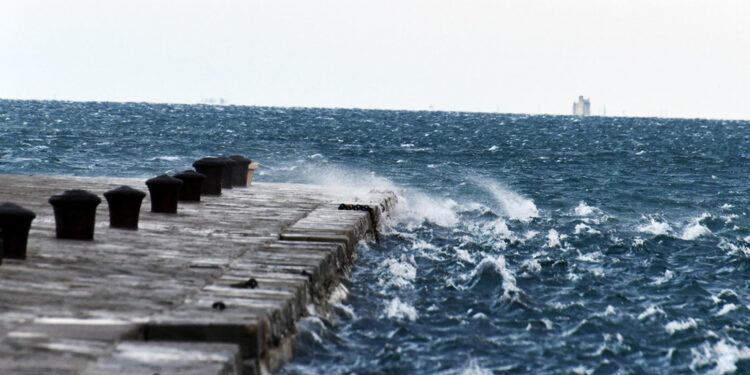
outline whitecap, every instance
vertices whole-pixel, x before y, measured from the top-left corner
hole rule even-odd
[[[181,160],[181,157],[177,156],[160,156],[156,157],[153,157],[148,160],[156,161],[154,160],[172,161],[176,161]]]
[[[695,220],[685,228],[681,237],[684,240],[694,240],[700,236],[709,235],[713,233],[705,226],[700,223],[700,219],[697,220]]]
[[[594,370],[595,369],[588,368],[584,366],[580,365],[579,366],[572,368],[572,372],[577,375],[589,375],[593,374]]]
[[[721,316],[726,314],[737,309],[737,305],[736,305],[732,303],[727,303],[729,304],[724,305],[719,312],[717,312],[716,316]]]
[[[723,204],[720,208],[723,210],[728,210],[734,207],[733,205],[727,203]]]
[[[472,358],[467,365],[463,369],[459,375],[491,375],[493,372],[480,366],[476,360]]]
[[[586,224],[580,223],[576,225],[574,230],[574,234],[578,235],[584,232],[590,234],[600,234],[601,232],[592,228]]]
[[[538,260],[534,259],[526,259],[522,264],[522,268],[523,268],[533,273],[537,273],[541,272],[542,267]]]
[[[561,245],[561,240],[562,238],[558,232],[554,229],[550,229],[547,235],[547,241],[548,239],[546,246],[551,248],[556,247],[560,247]]]
[[[502,276],[502,286],[504,291],[503,298],[510,298],[510,292],[520,292],[521,290],[517,287],[515,274],[507,267],[505,258],[502,254],[496,256],[488,256],[482,259],[480,263],[475,267],[467,278],[472,279],[486,268],[491,267]]]
[[[656,220],[653,216],[649,218],[649,223],[641,226],[637,227],[637,230],[641,232],[650,233],[656,235],[664,235],[668,234],[671,230],[671,228],[669,224],[665,222]]]
[[[523,221],[527,221],[531,219],[539,216],[538,210],[533,201],[518,194],[504,187],[499,183],[491,179],[485,178],[471,178],[476,184],[490,193],[500,205],[506,216],[512,219]]]
[[[387,317],[393,319],[407,319],[411,321],[415,321],[418,317],[417,311],[414,307],[407,303],[403,302],[397,297],[389,302],[386,308],[385,312]]]
[[[453,227],[457,225],[459,220],[455,210],[457,203],[450,199],[439,199],[420,192],[410,193],[407,197],[402,197],[395,209],[393,215],[397,218],[403,221],[410,222],[420,225],[425,221],[431,222],[437,225],[445,227]]]
[[[582,217],[592,215],[598,208],[590,206],[587,205],[584,201],[580,201],[577,207],[574,209],[575,215]]]
[[[614,315],[616,314],[615,308],[611,305],[608,305],[604,313],[605,316]]]
[[[669,281],[674,277],[674,273],[669,270],[664,271],[664,276],[658,277],[656,277],[654,281],[653,280],[652,285],[661,285]]]
[[[468,251],[461,249],[456,248],[455,251],[456,255],[458,259],[468,263],[474,264],[475,262],[473,258],[471,256]]]
[[[660,308],[654,305],[650,305],[645,311],[638,315],[638,320],[643,320],[653,315],[658,314],[665,315],[665,312]]]
[[[387,268],[390,278],[385,282],[382,278],[380,283],[386,282],[400,288],[411,288],[413,280],[415,279],[417,270],[415,266],[409,263],[404,258],[400,261],[390,258],[382,262],[382,266]]]
[[[750,359],[750,349],[746,346],[739,347],[739,346],[728,342],[723,339],[712,345],[707,342],[703,344],[698,348],[692,348],[691,353],[693,358],[689,368],[695,372],[708,365],[715,364],[715,366],[706,373],[714,375],[721,375],[735,372],[737,369],[736,363],[741,360],[745,360]]]
[[[695,319],[689,318],[686,320],[676,321],[672,321],[666,324],[665,327],[666,332],[671,335],[677,332],[697,327],[697,323]]]

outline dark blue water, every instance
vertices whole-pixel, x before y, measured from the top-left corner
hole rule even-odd
[[[283,374],[452,374],[533,373],[537,374],[750,373],[750,204],[750,122],[637,118],[582,118],[493,114],[137,104],[0,101],[0,173],[70,174],[92,176],[149,176],[186,169],[197,157],[241,153],[262,164],[257,180],[403,189],[402,200],[381,243],[362,246],[343,299],[333,299],[334,316],[305,318],[300,324],[295,361],[284,368]]]

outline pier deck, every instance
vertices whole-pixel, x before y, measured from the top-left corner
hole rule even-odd
[[[70,189],[85,189],[100,196],[106,191],[125,184],[146,192],[145,179],[0,175],[0,202],[11,201],[37,213],[29,234],[27,260],[4,259],[0,269],[0,374],[251,374],[277,367],[286,356],[296,320],[305,314],[308,303],[321,303],[351,262],[356,242],[373,236],[376,223],[396,202],[392,192],[338,193],[329,189],[309,185],[254,183],[249,187],[225,190],[221,196],[204,196],[201,203],[180,202],[177,214],[151,213],[149,196],[143,200],[138,231],[109,228],[109,211],[105,200],[98,207],[94,241],[62,240],[55,238],[55,222],[49,197]],[[362,211],[337,210],[340,203],[366,204],[375,209],[375,215]]]

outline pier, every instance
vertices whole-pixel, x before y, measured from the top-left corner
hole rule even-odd
[[[324,309],[326,298],[353,262],[357,242],[376,238],[378,226],[396,202],[395,194],[385,191],[343,192],[319,186],[254,182],[246,188],[225,189],[220,196],[203,196],[200,203],[180,202],[176,214],[150,212],[150,195],[142,202],[138,230],[110,229],[108,205],[103,201],[97,208],[93,241],[57,239],[55,233],[55,218],[48,198],[67,190],[84,189],[101,197],[104,192],[125,185],[147,192],[144,178],[92,178],[61,176],[0,175],[0,202],[13,202],[36,213],[28,238],[27,260],[5,259],[0,267],[0,375],[24,374],[163,374],[258,374],[275,370],[290,358],[296,320],[307,314],[309,304]]]

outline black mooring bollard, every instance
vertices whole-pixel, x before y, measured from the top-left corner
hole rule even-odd
[[[36,216],[35,213],[16,204],[7,202],[0,205],[0,247],[2,250],[1,258],[26,259],[26,252],[28,236],[31,223]]]
[[[139,214],[143,198],[147,195],[143,191],[137,190],[128,186],[123,186],[108,191],[103,194],[107,201],[109,209],[110,227],[117,228],[138,230]]]
[[[251,160],[243,156],[239,155],[233,155],[233,156],[228,157],[236,162],[233,172],[232,179],[232,186],[245,187],[247,186],[247,181],[248,167],[252,162]]]
[[[53,196],[49,199],[49,203],[53,206],[56,223],[56,234],[57,238],[66,239],[93,240],[96,208],[101,203],[101,199],[96,195],[84,190],[67,190],[63,194]]]
[[[217,158],[207,157],[194,162],[193,165],[197,172],[206,176],[206,178],[203,182],[201,190],[202,194],[221,195],[222,186],[221,182],[225,163],[221,160]]]
[[[224,162],[224,166],[221,183],[223,189],[232,189],[232,184],[234,172],[237,162],[229,157],[221,157],[218,158]]]
[[[151,211],[159,213],[176,213],[177,211],[178,198],[182,184],[183,184],[181,180],[167,175],[162,175],[145,181],[150,193],[151,201]]]
[[[179,201],[199,202],[200,200],[202,188],[206,175],[192,170],[186,170],[174,175],[175,178],[180,179],[183,183],[180,190],[179,197]]]

